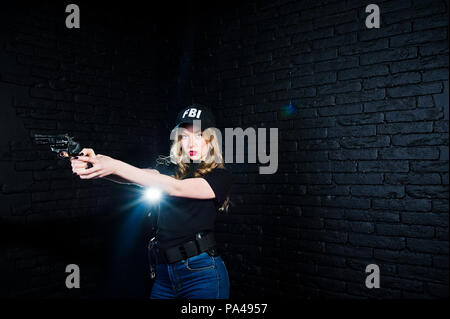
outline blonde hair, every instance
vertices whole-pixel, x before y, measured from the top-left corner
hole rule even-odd
[[[208,128],[201,132],[208,146],[208,151],[206,156],[193,174],[193,177],[201,177],[206,175],[216,168],[224,168],[224,161],[221,148],[221,142],[218,137],[215,128]],[[173,141],[170,148],[170,155],[165,157],[161,156],[157,159],[157,163],[168,165],[171,163],[177,165],[177,171],[173,177],[177,179],[183,179],[188,174],[188,170],[190,159],[188,155],[183,153],[181,145],[181,128],[177,128],[173,133],[172,131]],[[229,195],[219,209],[219,211],[223,211],[227,212],[230,202]]]

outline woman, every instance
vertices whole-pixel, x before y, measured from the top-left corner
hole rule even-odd
[[[225,264],[217,252],[213,232],[217,211],[226,210],[228,203],[228,195],[231,185],[231,173],[224,168],[220,145],[216,132],[214,118],[210,110],[202,105],[194,104],[178,112],[177,124],[171,135],[173,141],[170,151],[169,160],[174,168],[167,167],[167,174],[154,169],[141,169],[104,155],[97,154],[91,149],[83,149],[80,155],[71,159],[72,169],[81,179],[104,178],[121,183],[135,184],[145,187],[158,187],[165,195],[165,206],[159,215],[157,230],[151,256],[156,256],[156,279],[152,288],[151,299],[185,298],[190,299],[229,298],[229,279]],[[87,163],[92,163],[92,167],[87,169]]]

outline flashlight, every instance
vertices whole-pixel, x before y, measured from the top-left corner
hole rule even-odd
[[[146,200],[153,203],[159,201],[162,195],[161,191],[157,188],[149,188],[145,190],[144,196]]]

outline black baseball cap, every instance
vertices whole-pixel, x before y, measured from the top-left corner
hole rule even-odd
[[[175,129],[185,124],[194,124],[194,121],[200,121],[200,125],[202,130],[204,130],[211,127],[215,127],[216,125],[214,116],[211,110],[207,107],[203,105],[195,103],[188,106],[182,109],[178,114],[176,120],[176,126],[173,128]]]

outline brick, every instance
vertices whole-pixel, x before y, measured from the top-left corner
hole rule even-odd
[[[393,47],[405,47],[403,46],[429,42],[442,40],[446,39],[447,35],[444,29],[431,29],[433,30],[428,30],[413,32],[406,34],[394,36],[390,39],[390,46]]]
[[[445,185],[449,185],[449,173],[446,173],[442,174],[442,184]]]
[[[406,174],[388,173],[385,174],[385,180],[386,184],[394,184],[409,185],[407,184],[416,185],[431,185],[441,184],[440,175],[436,173],[411,173]]]
[[[429,56],[423,57],[421,56],[416,59],[407,60],[403,61],[391,62],[390,65],[390,69],[391,73],[395,73],[413,71],[417,71],[422,72],[427,69],[444,68],[448,65],[448,59],[444,56],[436,55]]]
[[[372,256],[372,248],[363,247],[359,245],[354,246],[350,245],[343,245],[330,243],[326,243],[326,252],[329,254],[341,256],[356,257],[367,258],[371,258]]]
[[[363,234],[349,233],[349,242],[354,245],[369,247],[378,248],[383,248],[388,249],[397,250],[405,248],[405,238],[399,237],[378,236],[372,235]]]
[[[383,134],[392,135],[397,134],[420,133],[431,133],[433,129],[433,122],[429,121],[430,122],[417,122],[399,123],[395,123],[383,124],[377,125],[377,134]],[[397,136],[393,136],[393,140],[395,138],[398,140]],[[403,136],[408,136],[406,135],[400,135]]]
[[[364,112],[373,112],[390,111],[394,111],[414,109],[416,106],[416,102],[415,98],[411,97],[406,97],[408,98],[392,99],[388,98],[387,100],[368,102],[364,103]]]
[[[371,53],[368,53],[360,55],[360,65],[372,65],[378,63],[408,59],[415,58],[417,57],[417,47],[409,47],[407,48],[400,48],[384,50],[379,51]]]
[[[360,161],[358,164],[358,171],[363,172],[390,172],[388,173],[395,172],[408,172],[409,168],[408,161],[400,161],[379,160],[375,161]]]
[[[389,97],[397,98],[401,97],[421,95],[428,94],[440,93],[442,90],[442,85],[439,83],[430,83],[428,84],[417,84],[401,86],[393,88],[387,88],[387,93]]]
[[[441,134],[432,134],[416,134],[400,135],[396,135],[392,137],[392,145],[401,146],[413,146],[434,145],[442,145],[448,144],[449,140],[448,141],[448,136],[444,136]]]
[[[401,279],[397,277],[385,276],[383,276],[381,280],[382,284],[380,282],[380,287],[383,286],[383,287],[400,289],[403,291],[411,291],[422,292],[424,288],[423,287],[424,285],[422,281],[415,280]]]
[[[352,92],[356,91],[360,91],[362,87],[360,81],[337,81],[339,82],[323,86],[319,86],[317,89],[317,93],[318,95],[322,95],[338,93]]]
[[[429,70],[423,71],[422,76],[422,80],[425,82],[437,81],[442,80],[448,80],[449,78],[449,73],[448,69],[447,69],[441,68],[443,69],[439,69]]]
[[[363,88],[366,89],[382,88],[408,84],[415,84],[421,82],[421,76],[419,72],[405,72],[403,73],[394,74],[385,76],[373,77],[363,81]]]
[[[331,137],[352,136],[371,136],[376,135],[376,126],[372,125],[367,125],[361,126],[363,125],[359,126],[337,127],[332,127],[328,129],[328,136]]]
[[[294,128],[307,128],[326,127],[331,127],[335,125],[335,119],[333,118],[328,117],[324,118],[304,119],[294,121]]]
[[[299,183],[318,184],[331,184],[331,174],[327,174],[307,173],[303,173],[299,174],[289,174],[288,179],[289,183],[293,183],[295,182]]]
[[[306,87],[309,86],[324,84],[328,83],[332,83],[336,81],[336,73],[334,72],[322,72],[320,73],[319,73],[307,76],[298,77],[294,77],[292,80],[292,88]]]
[[[398,264],[404,264],[424,266],[432,266],[432,256],[428,254],[417,253],[405,251],[400,251],[381,249],[374,249],[374,258],[384,261],[390,262]]]
[[[348,195],[349,193],[349,187],[347,186],[335,185],[325,185],[327,186],[322,185],[318,186],[317,185],[307,186],[307,193],[311,194],[312,195]]]
[[[340,161],[336,162],[323,162],[303,163],[301,167],[297,168],[299,172],[352,172],[356,171],[356,163],[353,161]]]
[[[374,148],[385,147],[390,145],[390,138],[387,136],[370,136],[366,137],[342,137],[340,140],[340,144],[343,148],[348,149],[353,149]]]
[[[384,224],[376,224],[376,233],[381,235],[394,236],[410,237],[417,238],[434,238],[434,227],[428,226],[418,225]]]
[[[329,150],[338,149],[339,147],[339,143],[335,140],[325,139],[321,139],[323,140],[306,140],[302,141],[302,143],[301,148],[305,150]]]
[[[374,222],[378,221],[383,222],[400,222],[400,214],[395,212],[390,211],[368,210],[370,211],[364,210],[366,211],[360,210],[350,210],[346,209],[345,212],[345,218],[349,220],[367,221]]]
[[[397,11],[391,12],[385,14],[383,20],[385,23],[390,24],[401,21],[406,20],[416,19],[423,16],[427,16],[435,14],[439,14],[445,11],[445,4],[439,1],[427,1],[429,2],[418,1],[417,4],[413,1],[413,7],[409,8],[409,7],[402,10],[400,15]]]
[[[318,109],[320,116],[331,116],[336,115],[353,114],[357,114],[362,113],[362,105],[360,104],[350,104],[348,105],[338,105],[330,107],[322,107]]]
[[[377,154],[376,150],[372,149],[369,149],[365,150],[348,150],[330,151],[329,154],[329,159],[334,160],[365,160],[376,159],[377,155]]]
[[[432,281],[439,282],[443,283],[448,281],[448,271],[434,268],[418,266],[403,265],[399,265],[398,273],[399,277],[404,278],[408,278],[416,280],[427,281],[425,282]]]
[[[435,121],[434,124],[434,132],[448,133],[449,131],[449,121]]]
[[[333,175],[334,181],[338,184],[348,185],[355,184],[362,184],[366,185],[375,184],[383,184],[383,174],[373,174],[369,173],[361,174],[350,173],[352,174],[346,173],[336,173],[334,174]]]
[[[440,153],[440,158],[439,156],[440,161],[448,161],[449,159],[449,147],[447,146],[441,146],[439,147]]]
[[[357,55],[362,54],[368,52],[377,51],[388,48],[389,47],[388,42],[390,40],[381,38],[382,39],[371,40],[373,41],[362,42],[352,45],[347,45],[339,48],[339,53],[342,55]]]
[[[414,172],[444,172],[448,171],[448,161],[414,161],[412,162],[411,163],[411,170]]]
[[[384,117],[383,113],[366,113],[364,114],[352,115],[342,116],[338,116],[337,119],[337,123],[342,126],[353,125],[374,124],[383,123],[384,119]]]
[[[374,231],[374,227],[373,223],[367,222],[354,221],[334,220],[325,220],[325,228],[328,229],[340,230],[343,231],[361,233],[373,233]]]
[[[365,198],[354,198],[342,196],[327,196],[327,197],[323,199],[322,203],[324,207],[341,207],[346,208],[365,209],[370,208],[370,200]]]
[[[433,99],[431,95],[428,95],[424,96],[418,96],[417,99],[417,104],[419,108],[428,108],[435,107],[435,105]]]
[[[339,58],[338,57],[337,49],[327,49],[325,50],[315,51],[315,53],[309,52],[297,54],[294,60],[295,64],[299,64],[299,65],[312,63],[329,60],[335,59]],[[330,29],[328,28],[323,30],[325,30],[326,34],[327,32],[329,35]],[[304,35],[299,34],[299,35],[295,37],[299,39]]]
[[[427,147],[397,147],[395,148],[384,149],[379,151],[379,158],[382,159],[394,159],[392,160],[399,159],[439,159],[439,153],[437,148]]]
[[[332,38],[313,40],[313,50],[328,48],[336,46],[347,45],[353,44],[357,42],[357,38],[356,34],[352,33],[350,34],[344,34],[330,37]]]
[[[319,96],[317,97],[309,98],[305,98],[305,97],[297,101],[299,107],[302,108],[306,108],[313,107],[317,108],[318,107],[334,105],[335,104],[335,100],[333,96]]]
[[[418,31],[427,29],[431,29],[439,27],[448,27],[448,16],[446,15],[443,15],[439,16],[434,16],[416,19],[413,23],[413,31]]]
[[[326,151],[298,151],[296,152],[290,152],[281,158],[280,157],[280,161],[284,160],[288,162],[292,162],[299,161],[301,162],[306,161],[327,161],[328,159],[328,152]]]
[[[448,186],[425,186],[427,187],[421,186],[410,185],[406,187],[406,193],[410,196],[416,198],[428,198],[432,199],[437,198],[441,198],[448,199],[449,195],[448,190],[449,192]]]
[[[337,73],[337,79],[340,80],[345,80],[358,79],[368,77],[380,76],[389,74],[389,71],[388,66],[384,65],[378,65],[374,66],[371,65],[367,66],[361,66],[357,68],[353,68],[339,71]]]
[[[448,215],[442,214],[435,214],[433,209],[433,213],[428,213],[418,212],[420,213],[412,212],[402,212],[401,215],[402,222],[406,224],[426,225],[429,226],[444,226],[448,227],[449,222],[448,221]]]
[[[297,129],[283,132],[282,138],[284,139],[291,140],[300,140],[315,139],[326,138],[327,136],[327,128],[309,128],[307,129]]]
[[[374,199],[372,202],[372,207],[375,209],[389,209],[409,211],[431,211],[431,204],[430,200],[424,199],[411,199],[407,198],[405,199]]]
[[[430,240],[426,239],[408,238],[407,241],[407,246],[410,250],[414,251],[430,253],[435,254],[448,254],[449,249],[448,242],[444,241]]]
[[[442,41],[438,42],[433,42],[426,44],[420,45],[419,48],[420,56],[429,56],[442,54],[450,52],[449,51],[449,45],[448,41]]]
[[[364,102],[368,101],[384,99],[386,95],[385,89],[374,89],[370,90],[366,90],[359,92],[353,92],[345,94],[337,94],[336,99],[336,103],[339,104],[345,104],[359,102]]]
[[[448,253],[447,255],[443,255],[433,256],[433,265],[438,268],[448,269],[449,267],[449,258]]]
[[[391,41],[396,38],[390,36],[398,35],[403,33],[407,33],[406,35],[410,34],[412,28],[410,22],[403,22],[403,23],[388,25],[390,26],[384,26],[378,29],[371,29],[360,32],[359,36],[359,40],[364,42],[365,41],[370,41],[375,39],[382,38],[391,37]]]
[[[329,219],[334,218],[339,219],[343,218],[344,214],[344,209],[340,208],[333,208],[327,207],[323,208],[311,207],[310,207],[308,208],[303,209],[303,215],[307,216],[320,214],[318,215],[321,217],[327,218]]]
[[[379,197],[386,198],[403,198],[405,195],[404,186],[397,186],[381,185],[383,186],[375,185],[356,185],[351,187],[351,194],[354,196]]]

